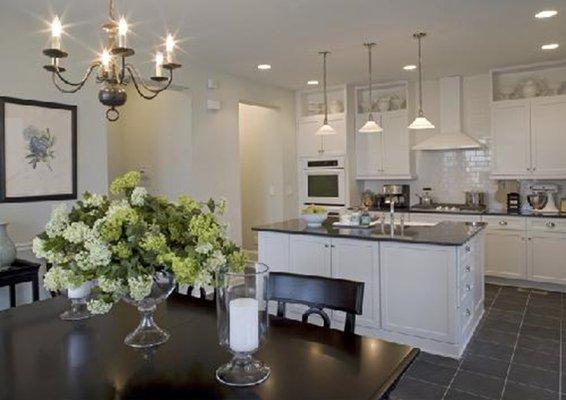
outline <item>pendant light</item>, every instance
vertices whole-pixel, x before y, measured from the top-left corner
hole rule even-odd
[[[419,93],[419,106],[417,116],[413,122],[409,125],[409,129],[419,130],[430,129],[434,129],[435,127],[425,116],[423,111],[422,104],[422,44],[421,42],[423,38],[427,36],[427,34],[422,32],[414,33],[413,37],[418,40],[418,53]]]
[[[364,43],[364,45],[368,50],[368,55],[369,87],[369,110],[368,119],[364,126],[358,131],[361,133],[379,133],[384,131],[374,119],[372,113],[373,109],[372,96],[372,49],[377,43],[372,42],[370,43]]]
[[[338,134],[328,123],[328,111],[327,88],[327,74],[326,59],[329,53],[331,52],[327,51],[322,51],[318,53],[323,56],[323,82],[324,104],[324,119],[323,124],[315,133],[315,135],[320,136],[324,136]],[[320,153],[324,151],[321,142],[321,149]]]

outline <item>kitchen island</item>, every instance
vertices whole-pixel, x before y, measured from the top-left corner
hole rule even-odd
[[[483,314],[484,304],[484,223],[450,222],[407,224],[403,227],[396,225],[392,233],[389,225],[366,229],[334,228],[330,219],[320,228],[309,228],[301,219],[282,222],[253,228],[258,233],[259,261],[268,265],[271,270],[349,279],[365,282],[363,313],[356,320],[356,333],[418,347],[429,352],[457,358],[461,356]],[[344,320],[343,312],[330,312],[333,327],[342,329]],[[302,307],[290,307],[288,313],[291,318],[299,318]]]

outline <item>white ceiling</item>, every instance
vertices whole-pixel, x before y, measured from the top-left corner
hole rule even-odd
[[[160,0],[116,0],[120,9],[126,11],[137,37],[131,38],[132,44],[149,54],[152,45],[167,28],[177,31],[177,36],[184,39],[180,46],[188,53],[180,58],[184,64],[210,65],[217,69],[254,80],[292,89],[306,87],[306,80],[320,78],[320,59],[316,52],[323,49],[333,51],[329,59],[329,84],[362,82],[366,80],[366,52],[361,43],[368,40],[379,42],[374,51],[374,68],[376,80],[383,81],[414,78],[415,72],[404,72],[402,66],[416,61],[416,44],[410,35],[417,30],[428,31],[430,36],[424,43],[425,77],[436,77],[454,74],[468,75],[487,72],[490,68],[566,58],[566,0]],[[63,23],[78,23],[65,29],[80,43],[98,43],[97,28],[106,16],[106,2],[102,0],[79,1],[63,0],[0,0],[2,20],[13,14],[17,18],[28,18],[35,33],[45,27],[40,18],[50,19],[50,12],[64,13]],[[546,20],[534,20],[533,13],[543,9],[557,9],[559,16]],[[542,43],[558,42],[562,45],[558,50],[543,52],[538,48]],[[260,63],[271,63],[272,71],[258,71],[255,66]],[[24,23],[17,26],[29,31],[29,25]],[[143,52],[138,51],[138,62],[142,62]]]

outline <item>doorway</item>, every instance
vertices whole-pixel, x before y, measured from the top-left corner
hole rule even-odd
[[[241,203],[242,227],[242,240],[243,248],[252,252],[257,250],[257,234],[250,229],[254,226],[284,220],[284,140],[279,128],[279,111],[274,108],[240,102],[239,107],[239,139],[240,161]]]

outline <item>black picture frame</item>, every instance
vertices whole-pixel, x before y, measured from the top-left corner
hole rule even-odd
[[[72,200],[77,199],[77,106],[68,104],[16,98],[4,96],[0,96],[0,203],[38,202],[39,201],[62,200]],[[72,193],[67,193],[18,197],[7,197],[6,192],[6,146],[5,148],[6,138],[5,107],[6,103],[28,106],[67,110],[71,113],[71,149],[72,153],[71,162],[71,171]]]

